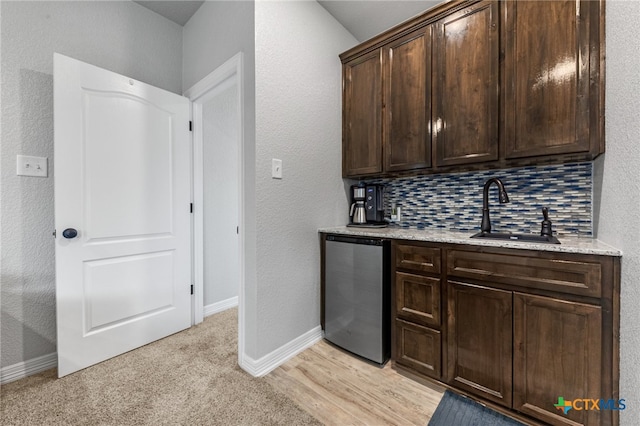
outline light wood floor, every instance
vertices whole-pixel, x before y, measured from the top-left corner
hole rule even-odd
[[[264,377],[317,419],[327,425],[426,425],[441,399],[444,389],[433,385],[423,385],[396,372],[391,366],[391,361],[382,369],[353,356],[333,346],[325,341],[321,341],[298,355]]]

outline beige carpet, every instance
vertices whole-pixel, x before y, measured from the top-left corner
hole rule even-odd
[[[316,425],[321,424],[296,406],[288,397],[277,391],[263,379],[253,378],[237,366],[237,309],[232,309],[209,317],[200,325],[58,380],[55,369],[4,385],[0,389],[0,425],[238,425]]]

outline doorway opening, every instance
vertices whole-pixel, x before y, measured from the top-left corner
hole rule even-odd
[[[205,317],[238,305],[238,342],[240,356],[244,332],[243,310],[244,268],[244,213],[243,204],[244,180],[243,176],[244,138],[243,53],[239,52],[184,93],[192,101],[193,133],[193,260],[194,291],[193,324],[201,323]]]

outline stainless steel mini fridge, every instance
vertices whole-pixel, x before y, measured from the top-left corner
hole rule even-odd
[[[337,235],[327,235],[325,249],[325,339],[355,354],[382,365],[390,358],[390,242],[384,239],[366,238]]]

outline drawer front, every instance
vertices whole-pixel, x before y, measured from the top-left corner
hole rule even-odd
[[[440,248],[428,247],[398,243],[395,246],[395,262],[396,268],[401,269],[418,272],[424,272],[438,274],[441,272],[441,252]]]
[[[510,284],[525,287],[547,290],[592,297],[601,297],[602,267],[600,263],[575,260],[541,258],[524,255],[512,254],[478,252],[459,250],[449,250],[447,260],[447,273],[451,276],[470,278],[496,283]]]
[[[441,279],[422,276],[399,272],[397,272],[395,278],[396,316],[401,318],[427,326],[434,326],[439,327],[441,323],[440,304],[441,306]]]
[[[410,368],[415,371],[437,379],[441,379],[441,335],[440,331],[396,319],[396,350],[397,357],[396,362]]]

